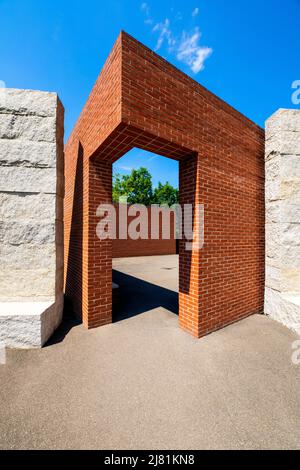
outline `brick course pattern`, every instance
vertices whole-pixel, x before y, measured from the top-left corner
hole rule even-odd
[[[185,240],[179,241],[179,323],[182,328],[196,337],[200,337],[249,315],[263,312],[264,280],[264,131],[234,109],[123,31],[119,36],[109,56],[66,145],[65,250],[66,268],[65,277],[67,297],[72,301],[73,308],[82,318],[85,325],[90,328],[110,323],[112,318],[112,240],[100,241],[96,234],[97,217],[96,209],[100,203],[110,203],[112,196],[112,163],[132,148],[137,147],[180,161],[180,203],[204,204],[205,216],[205,244],[200,251],[185,251]]]
[[[147,210],[148,220],[147,218],[148,226],[148,238],[140,238],[136,240],[131,238],[123,239],[120,237],[119,230],[119,223],[117,227],[116,239],[112,241],[112,258],[160,255],[167,255],[176,254],[176,245],[174,212],[170,211],[168,208],[158,209],[152,207],[152,211],[148,206]],[[127,209],[127,223],[126,227],[122,227],[122,231],[127,233],[131,222],[135,219],[135,215],[130,215],[130,204],[127,208],[123,207],[123,211]],[[163,238],[162,229],[162,210],[166,221],[166,227],[169,226],[170,233],[170,237],[166,238]],[[152,224],[159,230],[158,239],[151,238],[151,232]],[[116,216],[117,222],[119,217],[119,207],[116,203],[115,207],[116,211]],[[156,222],[156,217],[159,222],[158,226]]]

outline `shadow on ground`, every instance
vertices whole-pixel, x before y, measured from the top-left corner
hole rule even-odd
[[[113,323],[131,318],[159,307],[162,307],[178,316],[178,293],[172,290],[146,281],[131,275],[121,272],[117,270],[113,270],[113,282],[117,283],[119,287],[117,294],[114,298],[113,305]],[[44,347],[52,346],[63,341],[73,327],[79,326],[82,322],[72,311],[69,305],[65,305],[63,320],[59,327],[47,342]],[[167,270],[173,268],[163,268]]]
[[[113,322],[115,322],[130,318],[158,307],[162,307],[177,315],[178,313],[178,293],[174,291],[121,272],[113,269],[113,281],[119,285],[118,293],[114,302],[113,311]]]
[[[82,321],[72,312],[69,309],[65,308],[64,311],[63,317],[63,321],[62,322],[58,328],[46,343],[43,348],[62,342],[68,334],[72,328],[81,324],[82,324]]]

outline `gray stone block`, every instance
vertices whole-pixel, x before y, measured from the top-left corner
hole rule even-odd
[[[40,142],[17,140],[12,140],[4,139],[0,141],[0,166],[29,167],[33,167],[42,168],[47,167],[52,168],[56,168],[57,163],[56,159],[57,155],[56,143]]]
[[[0,243],[12,245],[26,245],[24,244],[38,245],[42,246],[46,244],[55,244],[55,233],[56,229],[55,222],[51,223],[42,223],[35,221],[28,222],[26,221],[21,222],[17,221],[0,221]]]
[[[63,126],[64,113],[63,108],[56,94],[24,90],[4,89],[0,94],[0,256],[1,260],[0,283],[0,341],[4,339],[7,346],[24,347],[41,347],[61,321],[63,306],[63,211],[64,177]]]
[[[0,192],[31,193],[46,193],[63,195],[63,191],[61,187],[57,188],[57,179],[56,170],[49,168],[38,168],[16,167],[12,167],[2,166],[0,174]]]
[[[293,330],[300,335],[300,296],[289,296],[273,290],[274,289],[265,288],[265,314],[269,316],[273,319],[283,324],[289,328]]]
[[[1,301],[13,301],[23,299],[27,299],[28,301],[39,300],[47,300],[55,296],[55,282],[56,272],[54,263],[54,269],[49,266],[43,269],[35,266],[31,269],[27,269],[25,274],[23,269],[16,269],[14,266],[9,269],[2,269],[0,272],[0,297]]]
[[[23,115],[28,116],[34,115],[44,117],[57,117],[58,98],[56,93],[36,91],[34,90],[24,90],[7,88],[2,91],[2,95],[0,101],[0,114]]]
[[[265,191],[266,203],[266,258],[265,299],[265,313],[289,327],[300,333],[300,110],[286,110],[280,109],[266,122],[266,153],[265,157],[266,185]],[[298,305],[295,299],[299,299]]]
[[[56,249],[56,245],[52,243],[53,244],[35,245],[31,244],[19,245],[0,244],[0,248],[1,270],[10,270],[15,269],[21,272],[23,268],[24,275],[31,269],[48,269],[51,271],[55,270]],[[12,286],[12,292],[15,287]],[[19,282],[17,278],[15,282]]]
[[[36,302],[0,302],[0,343],[10,347],[19,348],[39,348],[43,346],[61,322],[63,309],[63,296],[61,295],[56,301]]]
[[[56,121],[55,117],[49,117],[31,116],[0,114],[0,139],[18,139],[28,141],[55,143],[56,139]]]
[[[11,220],[21,222],[21,221],[30,222],[34,221],[42,222],[56,219],[63,220],[63,203],[62,198],[52,194],[36,193],[38,194],[22,193],[12,193],[14,192],[4,193],[0,193],[0,221],[6,221]]]

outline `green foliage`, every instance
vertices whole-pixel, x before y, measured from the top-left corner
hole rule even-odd
[[[117,173],[113,175],[112,198],[114,203],[115,202],[118,203],[121,196],[126,196],[123,191],[122,176],[118,173]]]
[[[161,205],[166,205],[171,206],[174,204],[178,203],[179,197],[179,191],[167,182],[163,184],[159,182],[157,188],[154,189],[153,198],[153,203]]]
[[[131,204],[139,204],[150,205],[152,200],[152,179],[151,175],[146,168],[142,167],[136,170],[134,168],[129,175],[125,175],[121,176],[119,174],[115,175],[113,185],[113,202],[119,202],[120,196],[127,196],[127,202]]]
[[[113,180],[113,201],[116,202],[122,201],[122,197],[127,197],[127,202],[131,204],[138,204],[136,203],[147,205],[154,204],[165,205],[165,204],[170,206],[178,202],[178,196],[179,194],[178,189],[175,188],[167,182],[163,184],[159,182],[158,187],[153,190],[152,185],[152,179],[151,175],[146,168],[142,167],[141,168],[132,170],[129,175],[125,175],[115,174]]]

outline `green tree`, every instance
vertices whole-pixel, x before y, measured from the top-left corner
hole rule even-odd
[[[152,201],[153,203],[161,205],[166,205],[171,206],[174,204],[178,203],[179,199],[179,192],[177,188],[175,188],[167,182],[163,185],[160,181],[155,189],[154,189]]]
[[[112,198],[114,203],[115,202],[118,203],[120,198],[120,197],[124,196],[123,189],[122,180],[122,176],[118,173],[117,173],[113,175]]]
[[[131,204],[138,204],[150,205],[152,201],[153,194],[152,187],[152,179],[151,175],[146,168],[142,167],[136,170],[134,168],[129,175],[123,175],[115,174],[113,182],[113,202],[119,202],[120,197],[125,196],[127,197],[127,202]]]
[[[152,183],[152,177],[146,168],[142,167],[141,168],[132,170],[129,175],[121,175],[117,172],[113,178],[113,201],[116,202],[122,201],[122,197],[126,197],[129,204],[136,204],[138,203],[146,205],[155,204],[172,206],[174,204],[178,203],[179,199],[179,191],[167,182],[163,185],[160,181],[153,192]]]

